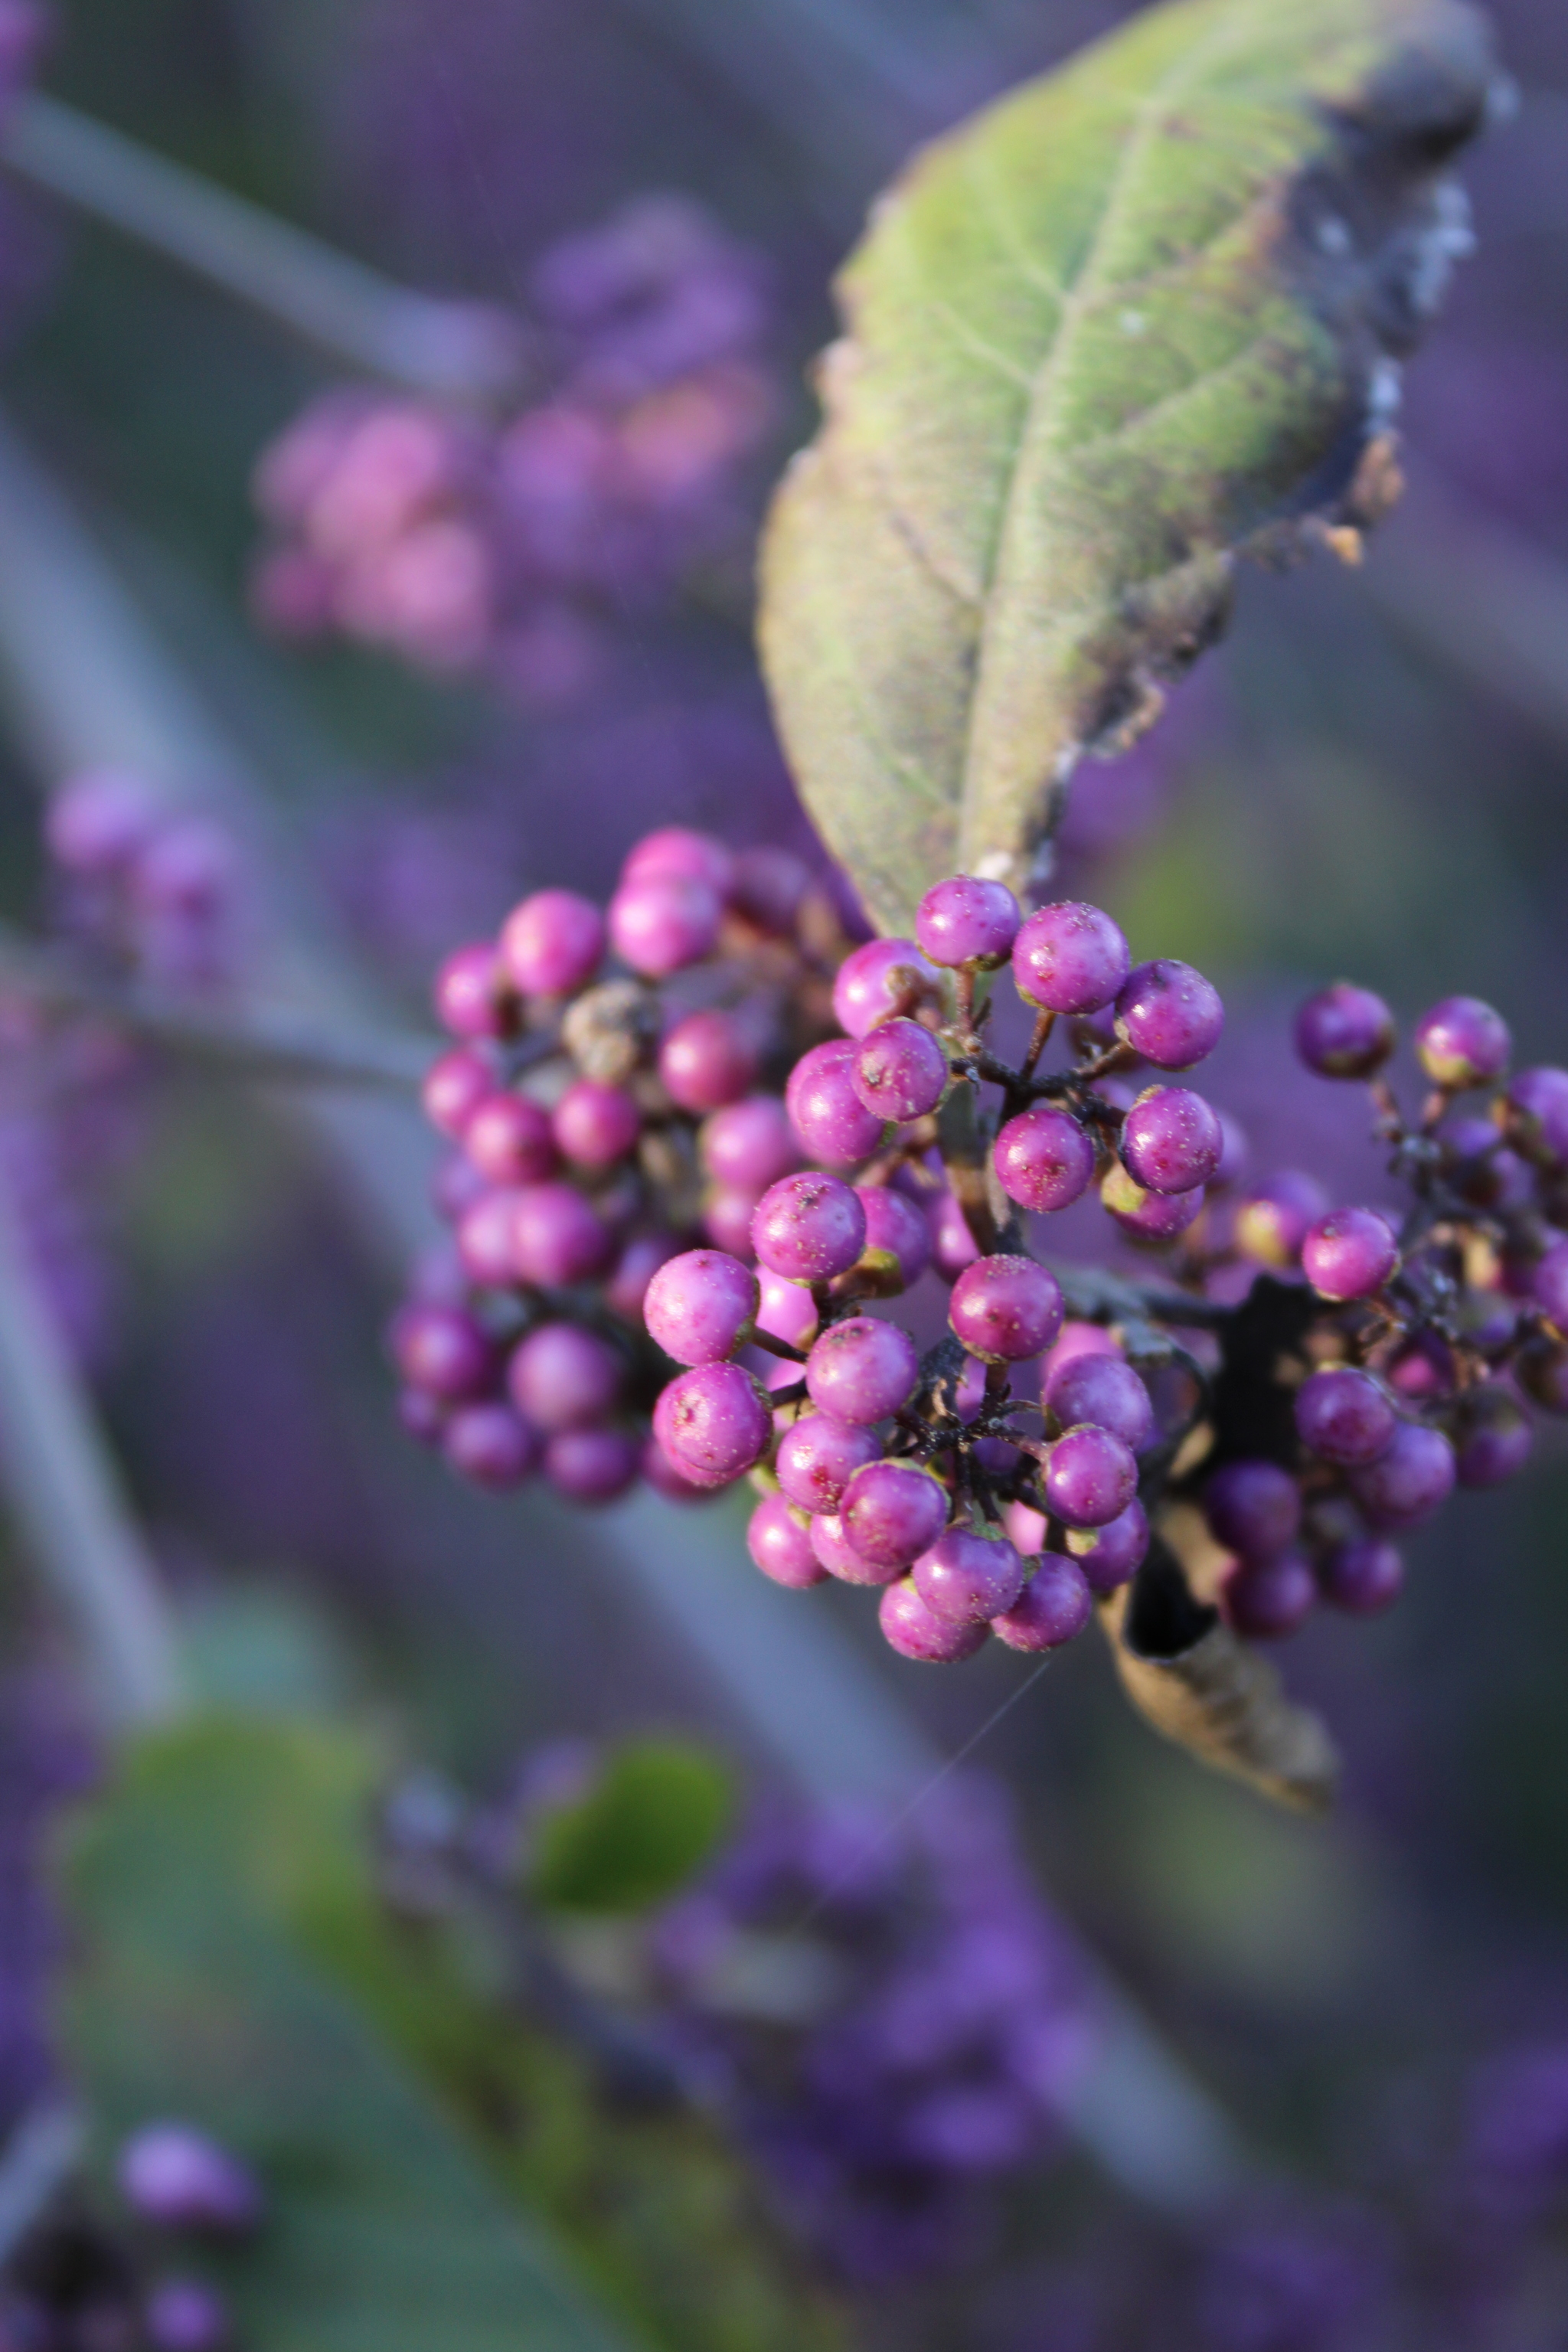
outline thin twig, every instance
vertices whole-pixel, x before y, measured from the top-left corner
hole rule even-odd
[[[527,370],[526,331],[504,312],[483,304],[433,298],[406,289],[301,229],[51,97],[36,91],[16,100],[0,145],[0,159],[18,176],[193,271],[354,368],[420,393],[474,398],[495,397],[517,386]]]

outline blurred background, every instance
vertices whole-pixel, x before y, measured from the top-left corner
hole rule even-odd
[[[89,1376],[155,1560],[183,1599],[210,1685],[374,1720],[428,1796],[481,1809],[513,1802],[527,1759],[675,1731],[728,1763],[742,1816],[889,1791],[963,1750],[1013,1902],[1057,1955],[1058,2025],[1076,1981],[1120,1986],[1197,2103],[1189,2126],[1241,2150],[1239,2193],[1184,2211],[1180,2118],[1146,2168],[1068,2119],[976,2179],[979,2197],[843,2228],[847,2156],[816,2172],[779,2117],[731,2107],[725,2133],[788,2251],[859,2341],[993,2352],[1100,2352],[1102,2347],[1559,2346],[1568,2335],[1568,2262],[1551,2234],[1568,2166],[1568,1460],[1549,1432],[1516,1486],[1460,1498],[1414,1549],[1404,1601],[1374,1626],[1315,1622],[1282,1660],[1346,1750],[1343,1802],[1326,1823],[1280,1816],[1160,1744],[1121,1701],[1102,1647],[1081,1642],[989,1730],[1021,1676],[1006,1656],[942,1676],[892,1658],[847,1591],[725,1613],[744,1565],[735,1512],[584,1514],[466,1491],[397,1428],[380,1338],[401,1282],[390,1166],[369,1129],[175,1065],[47,1073],[21,1019],[0,1046],[0,1153],[72,1358]],[[297,554],[284,434],[364,397],[368,373],[233,292],[258,253],[173,199],[229,291],[113,225],[131,187],[17,93],[0,145],[0,908],[34,932],[59,893],[39,847],[40,789],[100,748],[132,702],[267,845],[236,888],[234,923],[304,940],[358,1017],[423,1034],[432,965],[546,882],[604,895],[639,834],[675,822],[818,858],[771,735],[750,642],[752,542],[769,480],[813,426],[805,366],[833,330],[827,283],[876,191],[920,140],[1131,12],[1079,0],[72,0],[47,21],[35,87],[408,288],[485,308],[440,315],[466,367],[516,365],[521,415],[563,367],[603,367],[660,492],[584,558],[582,450],[550,415],[510,445],[531,551],[475,617],[468,541],[347,602]],[[1406,385],[1407,499],[1355,573],[1328,561],[1245,581],[1236,629],[1133,755],[1082,773],[1067,844],[1068,875],[1144,946],[1211,972],[1232,1014],[1213,1090],[1246,1123],[1260,1164],[1305,1161],[1336,1185],[1376,1181],[1358,1107],[1292,1071],[1287,1020],[1307,987],[1353,976],[1410,1016],[1455,990],[1500,1005],[1527,1061],[1568,1048],[1568,21],[1545,0],[1494,9],[1520,105],[1468,166],[1478,245]],[[39,2000],[59,1936],[37,1873],[43,1826],[101,1753],[65,1633],[7,1527],[0,1534],[0,2138],[35,2106],[55,2065]],[[688,241],[693,313],[661,352],[593,341],[594,274],[648,235]],[[703,2311],[701,2288],[661,2342],[768,2343]],[[121,604],[93,603],[69,561],[81,525]],[[951,2002],[984,1959],[957,1948],[923,1964]],[[76,171],[97,193],[67,204],[42,184]],[[821,1653],[790,1613],[829,1618]]]

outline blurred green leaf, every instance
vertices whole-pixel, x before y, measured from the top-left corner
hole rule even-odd
[[[733,1811],[731,1777],[715,1759],[695,1746],[669,1741],[647,1741],[626,1745],[614,1753],[584,1799],[545,1816],[530,1884],[534,1899],[551,1907],[580,1912],[617,1914],[644,1909],[672,1895],[700,1869],[725,1833]]]
[[[761,638],[777,718],[809,812],[884,930],[906,929],[924,888],[955,869],[1026,881],[1051,795],[1082,752],[1128,740],[1159,709],[1161,682],[1179,675],[1224,627],[1238,553],[1289,553],[1309,522],[1352,530],[1375,519],[1395,488],[1384,436],[1391,357],[1411,346],[1440,289],[1456,225],[1443,166],[1481,121],[1493,67],[1483,21],[1458,0],[1171,0],[920,154],[879,205],[838,285],[847,331],[822,364],[825,430],[785,477],[763,545]]]

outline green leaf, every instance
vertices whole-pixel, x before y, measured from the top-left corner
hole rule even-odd
[[[542,1827],[530,1888],[535,1899],[553,1908],[589,1913],[630,1913],[668,1898],[701,1867],[724,1834],[732,1812],[731,1783],[723,1767],[704,1751],[680,1742],[647,1741],[624,1746],[612,1756],[585,1798],[548,1816]]]
[[[784,478],[763,543],[760,639],[777,718],[806,806],[884,930],[904,929],[931,881],[960,869],[1027,884],[1057,784],[1084,752],[1118,749],[1157,713],[1163,683],[1181,674],[1224,626],[1239,553],[1284,554],[1313,534],[1350,554],[1398,488],[1385,425],[1397,377],[1389,362],[1413,345],[1464,236],[1446,163],[1482,121],[1494,69],[1483,21],[1458,0],[1171,0],[921,153],[880,203],[837,285],[847,331],[821,365],[825,429]]]

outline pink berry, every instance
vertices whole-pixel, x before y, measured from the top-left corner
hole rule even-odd
[[[935,1543],[947,1521],[950,1500],[946,1490],[934,1476],[914,1465],[896,1461],[879,1461],[855,1473],[847,1486],[839,1515],[848,1542],[863,1559],[879,1568],[903,1568]]]
[[[609,935],[616,951],[632,971],[646,978],[663,979],[706,958],[717,944],[722,912],[720,896],[705,881],[678,875],[658,875],[621,884],[608,908]]]
[[[565,1499],[584,1507],[605,1506],[623,1496],[637,1478],[640,1459],[637,1446],[618,1431],[599,1428],[566,1430],[549,1439],[543,1467],[550,1483]]]
[[[1130,1448],[1108,1430],[1091,1425],[1068,1429],[1051,1448],[1043,1481],[1049,1510],[1068,1527],[1081,1528],[1105,1526],[1126,1511],[1137,1496],[1137,1465]]]
[[[880,1587],[890,1583],[902,1573],[900,1565],[879,1566],[866,1559],[852,1543],[838,1514],[821,1514],[810,1518],[809,1539],[814,1554],[827,1574],[841,1581],[864,1587]]]
[[[1307,1000],[1297,1014],[1294,1034],[1298,1054],[1307,1067],[1319,1075],[1340,1079],[1365,1079],[1374,1075],[1392,1055],[1396,1040],[1395,1024],[1387,1004],[1373,993],[1347,982],[1338,982]]]
[[[672,876],[702,882],[721,899],[729,896],[734,878],[734,859],[725,845],[711,836],[688,828],[673,826],[656,831],[639,841],[628,855],[622,868],[621,880],[625,883]]]
[[[792,1590],[805,1589],[826,1580],[826,1573],[811,1548],[808,1518],[793,1508],[784,1495],[766,1496],[753,1510],[747,1529],[747,1549],[755,1566],[774,1582]]]
[[[735,1364],[711,1362],[685,1372],[663,1391],[655,1410],[654,1431],[670,1461],[695,1483],[729,1484],[755,1465],[767,1450],[772,1435],[772,1418],[758,1385]]]
[[[752,1240],[760,1263],[789,1281],[810,1284],[827,1280],[848,1270],[860,1256],[866,1239],[866,1214],[853,1189],[834,1176],[805,1172],[783,1179],[763,1195],[752,1222]]]
[[[1054,1213],[1070,1205],[1087,1190],[1095,1171],[1095,1149],[1082,1127],[1066,1111],[1039,1104],[1005,1124],[993,1149],[996,1174],[1005,1192],[1021,1206],[1037,1213]]]
[[[919,1381],[919,1357],[913,1340],[899,1326],[870,1317],[856,1317],[831,1326],[814,1344],[806,1368],[807,1390],[818,1410],[847,1424],[866,1425],[879,1422],[901,1408],[911,1397]]]
[[[745,1100],[731,1102],[705,1119],[699,1136],[699,1153],[707,1171],[718,1183],[759,1196],[772,1184],[796,1167],[799,1155],[784,1107],[773,1096],[756,1096]]]
[[[664,1499],[685,1507],[710,1501],[720,1490],[720,1486],[694,1480],[680,1470],[665,1453],[657,1436],[650,1433],[642,1449],[639,1458],[640,1474],[644,1481]]]
[[[841,966],[836,981],[833,998],[834,1014],[847,1036],[859,1041],[884,1020],[912,1013],[923,1004],[940,1002],[938,975],[910,940],[876,940],[852,951]]]
[[[451,953],[438,968],[433,991],[436,1013],[443,1027],[461,1041],[500,1037],[508,1027],[503,997],[505,976],[497,950],[489,941],[465,946]]]
[[[937,1196],[929,1213],[932,1239],[932,1256],[937,1272],[952,1282],[982,1255],[959,1201],[952,1193],[945,1192]]]
[[[1369,1373],[1350,1366],[1322,1370],[1310,1375],[1296,1392],[1294,1410],[1295,1423],[1304,1444],[1322,1459],[1342,1466],[1360,1466],[1375,1461],[1392,1442],[1397,1425],[1394,1405],[1381,1381]]]
[[[1238,1562],[1223,1580],[1218,1597],[1222,1615],[1233,1631],[1251,1640],[1284,1639],[1297,1632],[1316,1605],[1317,1585],[1310,1564],[1297,1553],[1288,1553],[1269,1559]]]
[[[1140,1097],[1125,1116],[1120,1156],[1134,1181],[1146,1191],[1163,1195],[1179,1195],[1202,1187],[1217,1172],[1224,1152],[1224,1137],[1218,1116],[1203,1097],[1184,1087],[1154,1087]]]
[[[465,1048],[457,1048],[440,1056],[428,1070],[422,1087],[422,1103],[426,1117],[441,1134],[460,1140],[470,1115],[496,1090],[493,1073],[481,1056]]]
[[[611,1412],[618,1398],[622,1381],[622,1361],[616,1350],[595,1334],[576,1325],[554,1321],[536,1327],[515,1349],[508,1370],[508,1389],[521,1414],[535,1427],[550,1434],[598,1423]]]
[[[508,918],[500,935],[500,958],[513,985],[525,995],[561,999],[576,993],[595,975],[604,956],[605,939],[605,922],[597,908],[583,897],[563,888],[538,891],[521,902]]]
[[[390,1334],[392,1355],[404,1380],[412,1387],[427,1392],[444,1402],[462,1402],[482,1394],[492,1385],[495,1373],[495,1353],[487,1334],[472,1318],[458,1307],[428,1303],[405,1307],[394,1319]]]
[[[1205,1058],[1218,1043],[1224,1028],[1224,1009],[1218,994],[1210,982],[1189,965],[1172,960],[1159,960],[1136,968],[1117,996],[1117,1034],[1146,1061],[1162,1069],[1184,1070]]]
[[[1098,1596],[1115,1591],[1131,1579],[1146,1557],[1151,1540],[1151,1528],[1142,1504],[1135,1500],[1120,1516],[1089,1534],[1075,1534],[1069,1537],[1069,1548],[1094,1594]]]
[[[562,1182],[524,1186],[513,1196],[512,1246],[517,1277],[524,1282],[551,1287],[567,1286],[584,1280],[602,1270],[612,1248],[610,1232],[589,1202],[572,1187]]]
[[[935,1617],[956,1623],[984,1624],[1015,1606],[1025,1585],[1025,1565],[1012,1543],[1003,1538],[990,1539],[963,1526],[949,1528],[915,1562],[911,1572],[916,1588]]]
[[[949,1073],[946,1056],[932,1033],[917,1022],[897,1016],[876,1026],[858,1046],[851,1066],[853,1088],[861,1105],[880,1121],[900,1122],[922,1118],[936,1108],[948,1085]]]
[[[918,943],[929,960],[941,967],[994,971],[1007,961],[1021,923],[1020,909],[1011,891],[1002,883],[960,875],[938,884],[926,893],[918,910],[916,927]]]
[[[1283,1272],[1299,1265],[1307,1234],[1328,1209],[1328,1197],[1317,1180],[1300,1171],[1287,1169],[1264,1177],[1250,1188],[1238,1205],[1235,1224],[1235,1243],[1241,1255],[1258,1264]]]
[[[442,1433],[443,1450],[449,1465],[462,1476],[490,1491],[507,1491],[521,1484],[537,1469],[543,1453],[543,1440],[529,1423],[508,1406],[498,1402],[477,1402],[460,1408],[450,1415]]]
[[[128,771],[103,769],[83,772],[66,781],[50,795],[43,825],[48,852],[68,875],[95,881],[121,871],[151,837],[160,823],[159,802],[143,780]]]
[[[879,1609],[879,1621],[885,1639],[899,1654],[917,1663],[958,1664],[977,1653],[986,1641],[988,1629],[983,1625],[955,1622],[935,1616],[910,1578],[901,1578],[885,1590]]]
[[[789,1500],[814,1517],[837,1514],[846,1488],[855,1472],[881,1457],[882,1443],[869,1428],[843,1423],[820,1412],[797,1419],[780,1439],[775,1465],[781,1488]]]
[[[968,1351],[988,1363],[1025,1360],[1043,1352],[1058,1337],[1065,1313],[1059,1286],[1048,1270],[1027,1258],[999,1255],[980,1258],[959,1276],[951,1297],[950,1319],[952,1330]]]
[[[847,1040],[830,1040],[809,1050],[796,1064],[786,1084],[785,1103],[790,1125],[805,1151],[833,1167],[850,1167],[868,1157],[882,1141],[883,1116],[867,1108],[855,1085],[857,1046]]]
[[[1040,908],[1023,922],[1013,950],[1013,971],[1018,991],[1027,1003],[1057,1013],[1080,1015],[1093,1013],[1112,1003],[1127,979],[1131,962],[1127,943],[1118,927],[1101,910],[1079,902],[1058,902]]]
[[[1398,1241],[1386,1220],[1375,1212],[1353,1208],[1333,1211],[1310,1229],[1302,1244],[1301,1264],[1309,1281],[1321,1296],[1337,1302],[1370,1297],[1383,1288],[1399,1265]]]
[[[695,1250],[673,1257],[654,1274],[647,1286],[644,1309],[646,1327],[658,1346],[677,1361],[689,1366],[727,1360],[749,1337],[758,1312],[759,1290],[756,1276],[734,1258],[714,1250]]]
[[[493,1093],[474,1109],[463,1131],[464,1149],[469,1160],[489,1181],[499,1185],[544,1181],[556,1171],[558,1160],[550,1116],[531,1098],[513,1093]]]
[[[1334,1606],[1355,1617],[1380,1614],[1396,1601],[1404,1585],[1404,1563],[1397,1548],[1377,1538],[1355,1539],[1332,1550],[1320,1568],[1320,1584],[1323,1599]]]
[[[1177,1238],[1194,1223],[1204,1206],[1205,1193],[1201,1187],[1184,1192],[1163,1193],[1144,1189],[1119,1161],[1109,1170],[1099,1191],[1101,1204],[1131,1240],[1156,1247]]]
[[[1436,1085],[1458,1089],[1484,1084],[1497,1078],[1506,1067],[1511,1053],[1511,1036],[1507,1025],[1492,1007],[1472,997],[1458,996],[1443,1000],[1417,1023],[1413,1041],[1417,1057],[1427,1076]]]
[[[1249,1559],[1267,1559],[1285,1553],[1295,1541],[1301,1524],[1301,1496],[1296,1480],[1279,1465],[1263,1459],[1243,1459],[1224,1465],[1210,1479],[1205,1492],[1205,1507],[1210,1528],[1220,1544]]]
[[[886,1186],[855,1187],[867,1218],[867,1235],[863,1261],[876,1252],[894,1262],[897,1288],[907,1289],[914,1285],[931,1264],[933,1246],[930,1223],[911,1199]],[[891,1286],[885,1295],[895,1295]]]
[[[1060,1430],[1087,1424],[1109,1430],[1135,1454],[1148,1443],[1154,1427],[1153,1408],[1146,1385],[1137,1372],[1118,1356],[1084,1352],[1053,1367],[1043,1384],[1042,1402]]]
[[[1375,1463],[1349,1473],[1350,1489],[1374,1528],[1396,1529],[1418,1526],[1436,1513],[1449,1496],[1458,1477],[1454,1448],[1442,1433],[1418,1423],[1401,1423],[1389,1447]]]
[[[737,853],[729,898],[732,909],[768,937],[787,938],[794,931],[802,902],[811,886],[811,876],[806,865],[791,852],[772,846],[761,846]]]
[[[1500,1110],[1508,1139],[1523,1157],[1539,1166],[1555,1170],[1568,1164],[1568,1071],[1547,1066],[1523,1070],[1511,1080]]]
[[[555,1107],[552,1120],[553,1139],[562,1154],[577,1165],[594,1171],[608,1168],[632,1151],[641,1134],[642,1116],[634,1097],[623,1088],[582,1076],[569,1086]]]
[[[685,1016],[666,1036],[659,1050],[658,1071],[668,1092],[679,1108],[698,1116],[737,1103],[755,1081],[759,1061],[756,1044],[749,1026],[734,1013],[720,1010],[702,1010]]]
[[[801,1349],[808,1348],[817,1336],[820,1319],[817,1308],[810,1291],[764,1268],[759,1276],[760,1304],[756,1318],[758,1328]]]
[[[722,1186],[711,1189],[703,1198],[702,1232],[715,1249],[747,1262],[754,1255],[750,1230],[758,1204],[758,1196],[752,1191]]]
[[[1034,1574],[1013,1608],[992,1621],[991,1631],[1010,1648],[1027,1654],[1045,1653],[1064,1645],[1083,1631],[1093,1612],[1092,1594],[1080,1563],[1059,1552],[1048,1551],[1041,1555]]]

